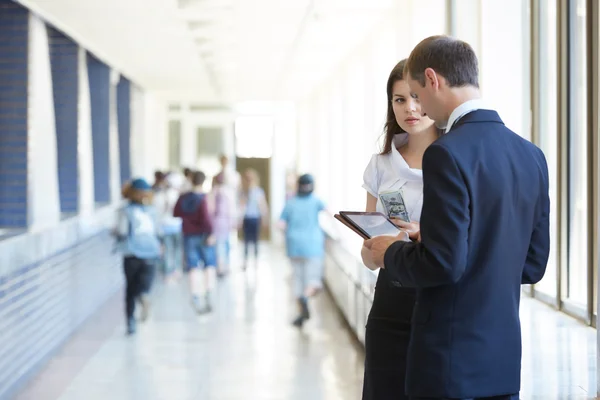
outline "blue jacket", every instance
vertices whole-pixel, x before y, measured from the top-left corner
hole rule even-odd
[[[428,148],[423,159],[424,196],[421,220],[421,243],[396,242],[386,251],[384,263],[388,273],[404,286],[418,288],[407,370],[407,391],[410,396],[459,398],[486,397],[518,393],[520,389],[521,351],[521,336],[519,314],[521,284],[534,284],[543,277],[549,253],[549,206],[547,165],[542,151],[507,128],[494,110],[476,110],[462,117],[451,130]]]

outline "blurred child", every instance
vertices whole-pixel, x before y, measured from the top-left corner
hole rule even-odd
[[[181,195],[174,208],[174,216],[182,219],[182,227],[184,246],[184,251],[189,277],[190,290],[192,295],[192,303],[196,311],[200,314],[212,311],[211,292],[215,283],[215,274],[216,259],[214,246],[213,223],[210,213],[206,194],[203,190],[203,185],[206,177],[203,172],[197,171],[192,174],[193,189]],[[201,275],[204,275],[204,282],[201,282]]]
[[[214,227],[214,233],[216,241],[216,246],[217,262],[218,266],[217,271],[218,276],[224,276],[229,271],[230,251],[230,238],[231,232],[234,226],[234,211],[232,205],[232,201],[229,194],[228,188],[225,187],[223,174],[219,174],[213,178],[212,187],[212,208],[211,212],[213,217]]]
[[[264,191],[260,186],[260,179],[256,170],[252,169],[247,169],[242,178],[242,188],[239,199],[242,221],[242,233],[244,244],[244,255],[243,270],[246,270],[248,263],[250,245],[254,245],[255,266],[258,266],[259,248],[259,243],[261,227],[268,225],[268,206]]]
[[[179,277],[183,258],[181,228],[182,224],[181,219],[173,216],[174,207],[179,195],[179,186],[183,179],[179,179],[176,174],[171,173],[164,174],[161,181],[157,180],[154,186],[153,203],[163,237],[163,242],[164,250],[162,260],[162,270],[166,282],[170,282]]]
[[[117,225],[114,232],[117,238],[120,250],[123,254],[123,267],[126,280],[126,297],[125,297],[127,329],[128,334],[134,334],[136,330],[136,322],[134,316],[136,300],[141,303],[141,321],[147,320],[150,305],[148,295],[152,285],[155,273],[155,264],[161,253],[160,234],[154,211],[150,205],[152,201],[152,187],[143,179],[135,179],[125,185],[122,192],[125,199],[129,201],[118,213]]]
[[[324,203],[313,194],[314,186],[314,180],[311,175],[306,174],[299,177],[296,195],[288,200],[280,219],[285,230],[287,255],[290,259],[293,269],[293,290],[298,302],[299,315],[292,323],[298,327],[302,327],[305,321],[309,319],[308,299],[319,291],[322,287],[323,264],[325,240],[325,235],[319,224],[319,213],[324,210]]]

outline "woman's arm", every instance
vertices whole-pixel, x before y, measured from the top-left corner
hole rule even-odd
[[[375,212],[376,210],[377,200],[374,196],[369,193],[367,193],[366,211],[369,212]]]
[[[370,256],[370,251],[363,245],[361,252],[361,257],[364,264],[368,268],[372,270],[379,269],[375,265],[373,261]],[[367,192],[367,196],[366,209],[367,212],[375,212],[376,210],[377,200],[374,196]]]

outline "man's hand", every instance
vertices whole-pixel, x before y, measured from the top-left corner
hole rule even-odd
[[[394,224],[408,233],[410,239],[414,241],[421,241],[420,228],[420,224],[417,222],[406,222],[403,220],[395,217],[390,219]]]
[[[375,267],[380,268],[384,268],[384,259],[385,253],[389,247],[389,246],[398,241],[405,241],[409,238],[408,234],[404,230],[397,236],[379,236],[368,240],[364,242],[364,247],[369,250],[370,254],[366,257],[362,258],[367,258],[372,262]]]
[[[362,261],[366,267],[373,271],[378,269],[379,267],[375,265],[371,257],[371,252],[368,248],[363,245],[361,252]]]

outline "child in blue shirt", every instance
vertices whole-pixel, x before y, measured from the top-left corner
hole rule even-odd
[[[325,248],[325,235],[319,223],[319,213],[325,209],[323,202],[313,194],[314,186],[314,179],[310,174],[304,174],[298,180],[298,187],[297,194],[288,201],[280,218],[285,226],[286,245],[287,253],[293,267],[294,279],[294,294],[297,299],[300,311],[299,316],[292,322],[295,326],[302,327],[304,322],[309,319],[308,298],[317,293],[322,287],[323,263]]]
[[[143,179],[136,179],[123,186],[123,196],[130,202],[119,211],[117,225],[115,232],[120,250],[123,254],[123,265],[126,282],[126,304],[127,334],[134,334],[136,330],[136,323],[134,315],[136,301],[140,302],[142,307],[141,320],[145,320],[148,316],[149,302],[147,295],[151,287],[155,273],[155,264],[162,252],[156,215],[152,206],[152,187]]]

